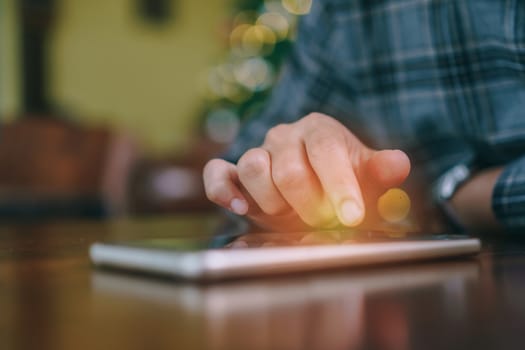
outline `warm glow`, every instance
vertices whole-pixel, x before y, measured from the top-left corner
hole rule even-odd
[[[246,24],[240,24],[233,29],[230,35],[230,46],[233,50],[238,49],[240,49],[242,46],[243,37],[245,33],[251,26],[252,25]]]
[[[394,188],[389,190],[379,198],[377,205],[378,212],[383,219],[389,222],[393,223],[402,221],[406,218],[410,210],[411,202],[409,197],[406,192],[398,188]]]
[[[276,33],[272,29],[265,25],[259,24],[254,25],[244,24],[240,24],[230,33],[230,45],[233,52],[239,56],[243,57],[268,54],[271,53],[277,41]]]
[[[278,39],[283,41],[287,37],[289,29],[289,22],[284,16],[279,13],[273,12],[269,12],[261,15],[257,20],[256,24],[265,26],[271,29],[276,34]]]
[[[214,97],[220,99],[224,98],[234,102],[241,102],[247,99],[252,94],[247,90],[239,85],[234,76],[233,72],[234,68],[233,64],[227,63],[211,69],[208,75],[208,90],[212,98]]]
[[[263,25],[254,25],[247,29],[243,34],[242,43],[244,51],[248,54],[266,54],[271,53],[276,42],[276,37],[273,31],[269,28]]]
[[[312,4],[312,0],[282,0],[282,4],[285,9],[291,13],[297,15],[304,15],[309,13],[311,9]]]

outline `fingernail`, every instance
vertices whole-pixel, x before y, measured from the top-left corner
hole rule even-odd
[[[355,226],[359,224],[363,220],[364,216],[363,209],[359,206],[357,204],[354,200],[345,200],[342,204],[340,208],[340,218],[343,224],[349,226]]]
[[[247,213],[248,209],[248,205],[246,201],[236,198],[234,198],[230,203],[230,207],[233,212],[239,215],[244,215]]]

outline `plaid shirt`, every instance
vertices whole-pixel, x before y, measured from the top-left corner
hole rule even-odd
[[[493,209],[498,219],[509,229],[525,228],[525,2],[520,0],[314,0],[311,13],[302,18],[295,47],[265,108],[246,123],[225,158],[234,162],[249,148],[261,145],[268,129],[277,124],[295,121],[311,112],[322,112],[339,120],[370,146],[378,148],[398,148],[407,152],[412,159],[414,168],[423,171],[429,184],[454,165],[464,163],[480,169],[497,166],[505,167],[493,192]]]

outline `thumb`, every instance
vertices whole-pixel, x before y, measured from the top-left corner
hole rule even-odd
[[[380,151],[375,151],[368,160],[366,166],[366,172],[372,182],[377,186],[384,190],[393,187],[399,186],[405,181],[409,174],[411,166],[408,156],[402,150],[382,150]]]

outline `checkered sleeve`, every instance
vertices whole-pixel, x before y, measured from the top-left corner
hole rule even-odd
[[[494,212],[498,220],[503,224],[505,228],[511,232],[525,229],[525,155],[506,166],[496,183],[493,193],[492,203]]]
[[[322,69],[319,60],[321,51],[316,46],[320,42],[319,36],[323,34],[323,26],[321,22],[324,15],[320,5],[317,1],[313,4],[311,12],[306,16],[302,18],[299,26],[297,38],[291,53],[281,71],[279,79],[263,109],[247,120],[243,125],[238,135],[223,156],[223,158],[235,164],[242,154],[251,148],[260,146],[263,142],[266,134],[269,129],[277,124],[293,122],[311,112],[318,111],[322,97],[315,93],[317,81]]]

